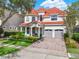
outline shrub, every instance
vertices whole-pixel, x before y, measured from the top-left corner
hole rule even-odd
[[[64,39],[65,41],[68,40],[68,36],[69,38],[68,33],[65,33],[64,35]]]
[[[67,32],[66,34],[65,32],[64,37],[65,38],[69,37]]]
[[[76,45],[76,41],[72,39],[67,38],[69,39],[66,40],[66,44],[68,48],[76,48],[77,46]]]
[[[17,40],[21,40],[25,37],[24,36],[16,35],[13,35],[9,36],[9,38],[15,40],[16,39]]]
[[[79,42],[79,33],[74,33],[72,39],[77,40],[75,41]]]
[[[4,34],[5,37],[10,37],[10,36],[13,36],[13,37],[16,35],[16,36],[19,36],[20,37],[20,36],[23,36],[23,33],[22,32],[6,32]],[[14,35],[14,36],[13,35]]]
[[[1,27],[0,30],[0,37],[1,35],[4,31]]]
[[[29,36],[26,38],[32,42],[34,42],[38,40],[38,37],[30,36]]]
[[[4,36],[7,37],[12,36],[10,35],[15,35],[19,32],[4,32]]]

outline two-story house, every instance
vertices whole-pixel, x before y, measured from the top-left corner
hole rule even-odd
[[[26,36],[28,36],[31,35],[29,36],[38,35],[39,38],[41,35],[47,38],[60,38],[61,36],[59,35],[63,35],[64,31],[65,33],[66,26],[64,24],[64,20],[63,20],[65,15],[64,11],[60,10],[59,9],[54,7],[55,8],[48,9],[40,8],[37,10],[32,9],[31,13],[25,16],[24,21],[25,22],[20,24],[21,29],[21,31],[24,26],[25,30],[24,31]]]

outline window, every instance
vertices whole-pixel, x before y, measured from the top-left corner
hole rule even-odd
[[[57,20],[57,15],[52,15],[51,18],[51,20]]]
[[[31,33],[30,32],[30,28],[28,26],[27,28],[27,34]]]
[[[42,19],[42,15],[40,15],[40,21],[42,21],[43,17]]]
[[[44,31],[53,31],[51,29],[47,29]]]
[[[33,21],[35,21],[35,17],[33,15],[32,20]]]
[[[29,16],[26,16],[25,18],[25,22],[28,21],[29,21]]]

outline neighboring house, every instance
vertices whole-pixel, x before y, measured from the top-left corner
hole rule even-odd
[[[19,31],[19,24],[23,22],[23,17],[19,14],[17,13],[14,15],[9,19],[8,20],[3,26],[4,31],[15,32]],[[7,15],[9,15],[9,11],[8,11],[6,12],[5,13],[5,17],[6,19]]]
[[[65,14],[65,12],[61,10],[58,10],[60,9],[53,7],[55,8],[48,9],[40,8],[37,10],[32,9],[31,13],[25,16],[24,21],[25,22],[20,24],[21,30],[21,32],[23,27],[26,29],[24,31],[26,36],[29,36],[38,35],[39,38],[41,35],[45,37],[52,38],[57,38],[58,37],[59,39],[61,34],[62,36],[64,32],[65,34],[66,28],[66,26],[64,24],[64,19],[63,21]]]

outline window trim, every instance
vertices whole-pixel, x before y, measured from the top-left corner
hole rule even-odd
[[[54,14],[50,16],[52,21],[57,21],[58,18],[58,14]],[[57,19],[52,19],[52,18],[56,18]],[[56,17],[53,17],[54,16]]]
[[[35,16],[32,16],[32,21],[35,21],[36,19],[36,17]],[[33,18],[34,17],[34,20]]]

